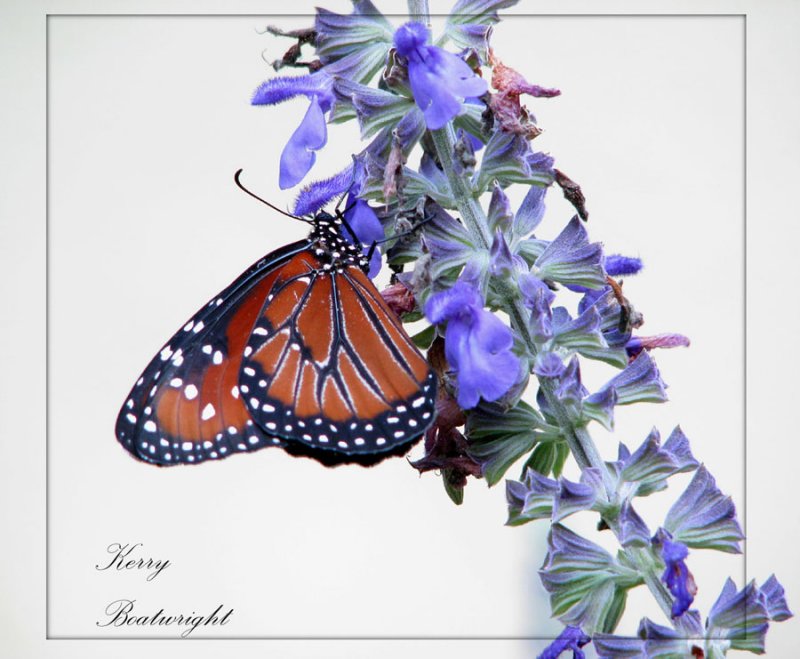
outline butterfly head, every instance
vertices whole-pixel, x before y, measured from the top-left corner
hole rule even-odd
[[[362,250],[361,244],[353,241],[349,234],[350,230],[341,216],[332,216],[327,213],[322,212],[315,216],[311,233],[309,237],[310,246],[321,262],[323,271],[340,272],[347,267],[352,266],[358,267],[367,272],[369,268],[369,260]]]

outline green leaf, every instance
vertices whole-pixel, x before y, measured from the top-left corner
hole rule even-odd
[[[564,441],[555,443],[555,451],[556,453],[552,468],[552,474],[555,479],[561,476],[566,460],[570,454],[570,450],[568,444]]]
[[[610,599],[604,618],[600,624],[600,631],[604,633],[613,633],[617,626],[625,610],[628,589],[617,586],[613,594]]]
[[[460,505],[463,503],[464,493],[463,488],[455,487],[450,481],[446,473],[442,473],[442,478],[445,490],[450,498],[456,505]]]
[[[526,468],[530,468],[543,475],[548,476],[554,472],[558,456],[556,443],[543,443],[536,447],[523,469],[523,475]]]
[[[483,475],[489,486],[493,486],[502,479],[508,469],[519,459],[533,449],[538,441],[535,432],[503,435],[487,441],[470,442],[469,455],[482,464]]]
[[[435,326],[428,326],[428,327],[412,336],[412,340],[417,347],[426,351],[430,347],[436,335],[436,330]]]
[[[558,428],[548,425],[539,412],[523,401],[519,401],[514,408],[508,409],[501,405],[483,402],[467,416],[466,433],[470,446],[469,454],[483,465],[484,477],[490,486],[496,484],[516,461],[529,452],[540,442],[551,442],[560,437]]]

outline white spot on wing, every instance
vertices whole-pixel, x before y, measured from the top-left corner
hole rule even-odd
[[[205,421],[215,416],[216,412],[214,406],[209,402],[203,409],[201,415],[201,420]]]
[[[196,386],[192,384],[188,384],[184,390],[184,394],[187,400],[192,400],[198,396],[198,390]]]

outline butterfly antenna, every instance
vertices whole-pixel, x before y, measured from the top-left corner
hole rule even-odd
[[[240,176],[243,170],[241,168],[235,172],[234,178],[236,185],[243,191],[252,197],[266,205],[272,209],[285,216],[307,223],[311,223],[312,221],[306,218],[300,217],[287,212],[258,196],[243,185],[240,181]]]

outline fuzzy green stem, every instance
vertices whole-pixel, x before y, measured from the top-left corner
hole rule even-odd
[[[456,173],[454,158],[456,138],[452,125],[448,124],[442,129],[431,131],[437,157],[447,177],[460,215],[476,246],[488,250],[491,245],[491,238],[485,213],[475,197],[468,181]],[[593,467],[600,471],[609,496],[613,495],[614,481],[591,436],[583,426],[577,426],[555,392],[555,384],[548,380],[540,380],[540,385],[550,408],[557,420],[570,449],[581,469]],[[651,556],[646,549],[632,548],[627,550],[638,566],[645,582],[667,617],[671,616],[672,598],[656,572]],[[529,313],[513,290],[506,290],[503,295],[505,303],[504,308],[509,314],[512,325],[523,340],[531,356],[535,358],[537,347],[529,330],[527,320]],[[429,24],[428,0],[408,0],[409,13],[412,19]],[[619,538],[619,524],[612,521],[610,527]]]

